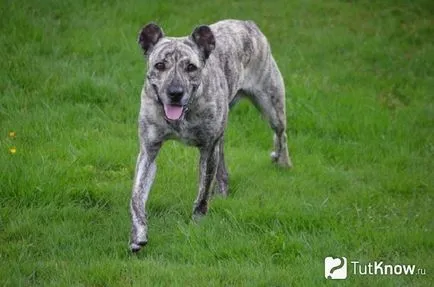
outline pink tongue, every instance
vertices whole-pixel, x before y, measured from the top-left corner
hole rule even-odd
[[[178,105],[170,105],[164,104],[164,110],[167,118],[171,120],[176,120],[180,119],[181,116],[183,111],[183,107]]]

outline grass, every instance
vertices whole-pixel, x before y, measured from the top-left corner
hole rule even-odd
[[[434,255],[433,173],[434,9],[430,1],[234,1],[19,1],[3,1],[0,12],[0,284],[6,286],[328,286],[429,286],[433,283]],[[225,18],[252,19],[259,25],[271,43],[273,52],[284,77],[288,94],[288,133],[295,169],[286,172],[270,164],[271,132],[254,108],[244,101],[231,112],[226,141],[226,155],[230,176],[230,195],[228,199],[214,198],[208,216],[197,225],[189,220],[197,186],[197,151],[175,142],[167,142],[159,155],[157,176],[149,201],[150,243],[138,256],[128,253],[129,218],[128,205],[137,150],[137,121],[140,91],[144,76],[144,61],[135,39],[140,26],[152,20],[162,24],[167,35],[186,35],[198,24],[213,22]],[[337,283],[324,279],[323,259],[329,254],[363,262],[382,261],[389,264],[414,264],[427,270],[424,276],[350,276]],[[17,132],[15,138],[8,135],[9,131]]]

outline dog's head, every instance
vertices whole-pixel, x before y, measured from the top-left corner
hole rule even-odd
[[[150,23],[142,28],[139,34],[138,41],[148,60],[147,82],[154,90],[156,94],[158,101],[163,105],[166,118],[173,121],[181,119],[189,102],[190,102],[201,82],[202,74],[202,70],[210,54],[215,47],[215,38],[209,26],[200,26],[195,29],[189,37],[183,38],[167,38],[160,27],[154,23]]]

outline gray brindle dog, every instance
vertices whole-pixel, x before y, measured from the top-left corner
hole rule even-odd
[[[140,150],[137,162],[131,202],[131,210],[132,226],[130,247],[132,251],[137,251],[147,243],[147,217],[145,206],[156,172],[156,156],[164,141],[171,139],[177,139],[189,145],[197,146],[200,151],[199,171],[200,175],[198,195],[193,208],[193,217],[206,215],[213,182],[216,178],[219,192],[226,197],[228,193],[228,174],[225,166],[223,141],[229,108],[239,97],[244,96],[251,100],[269,122],[274,132],[274,150],[271,154],[272,161],[287,168],[292,166],[287,147],[284,82],[272,54],[266,37],[252,21],[225,20],[208,26],[198,26],[188,37],[165,37],[161,28],[152,22],[140,30],[138,41],[147,59],[148,67],[144,86],[142,90],[139,123]]]

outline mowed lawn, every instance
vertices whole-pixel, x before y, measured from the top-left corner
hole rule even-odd
[[[0,286],[379,286],[432,286],[434,267],[433,153],[434,149],[434,7],[431,1],[288,1],[131,1],[17,1],[0,3]],[[166,142],[159,156],[157,176],[148,202],[149,220],[149,245],[137,255],[129,254],[128,243],[130,227],[129,202],[136,157],[138,151],[137,122],[141,88],[144,80],[145,62],[136,40],[139,29],[149,21],[157,21],[169,36],[189,35],[195,26],[226,18],[253,19],[269,39],[287,88],[288,139],[295,169],[284,170],[271,165],[272,132],[251,103],[242,102],[232,110],[226,135],[226,158],[230,175],[230,195],[226,200],[218,196],[212,200],[209,215],[196,225],[191,220],[192,205],[197,193],[197,150],[175,142]],[[354,276],[349,265],[348,280],[328,281],[323,277],[325,256],[342,256],[365,263],[382,260],[386,264],[413,264],[426,270],[426,275],[400,276]]]

